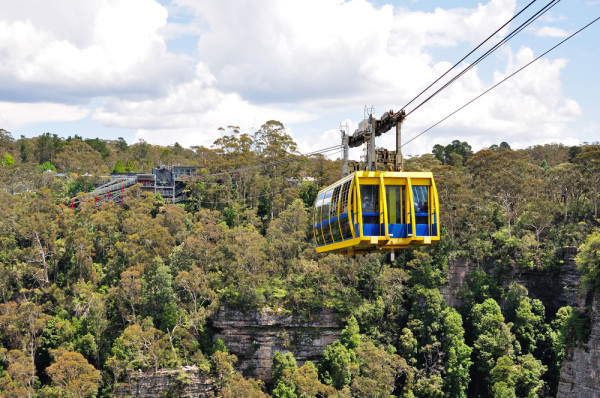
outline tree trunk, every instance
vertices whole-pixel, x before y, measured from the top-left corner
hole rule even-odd
[[[40,253],[41,261],[43,266],[44,272],[44,277],[43,282],[46,284],[50,283],[49,282],[48,272],[48,268],[46,260],[46,255],[45,253],[38,234],[36,232],[34,235],[36,239],[37,246]]]
[[[564,194],[564,223],[567,223],[568,219],[568,195],[566,191]]]

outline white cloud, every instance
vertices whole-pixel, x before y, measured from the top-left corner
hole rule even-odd
[[[88,102],[92,98],[102,105],[93,111],[92,120],[105,126],[137,130],[137,137],[160,144],[209,145],[218,137],[217,127],[234,124],[250,132],[271,118],[284,122],[304,152],[339,144],[338,122],[346,118],[361,119],[364,105],[374,105],[378,116],[391,107],[401,106],[452,65],[455,59],[442,59],[439,54],[456,54],[458,47],[472,47],[508,19],[515,12],[516,0],[491,0],[474,8],[440,8],[428,13],[389,5],[378,7],[365,0],[265,0],[259,4],[240,0],[176,0],[167,8],[152,0],[88,0],[58,0],[52,3],[26,0],[0,3],[0,101]],[[566,66],[566,59],[539,61],[536,66],[471,105],[407,147],[408,153],[427,153],[436,142],[446,144],[457,137],[479,147],[506,140],[533,141],[538,136],[556,140],[571,133],[565,127],[582,114],[578,104],[562,94],[560,71]],[[490,83],[476,67],[412,116],[403,127],[405,142],[484,90]],[[525,48],[513,53],[509,47],[495,57],[507,66],[493,75],[496,81],[534,57],[532,51]],[[183,56],[169,52],[166,41],[184,37],[188,40],[199,36],[197,51]],[[379,143],[393,148],[393,134],[383,135]],[[20,4],[33,8],[39,2],[36,12],[28,13]]]
[[[164,40],[157,32],[167,23],[167,10],[153,0],[129,0],[125,2],[106,0],[83,2],[76,0],[65,0],[54,3],[26,1],[33,11],[31,15],[22,11],[27,8],[19,3],[19,7],[4,3],[0,8],[5,13],[0,20],[0,55],[4,61],[0,65],[0,93],[4,99],[15,99],[21,101],[36,101],[49,98],[60,99],[64,101],[86,101],[91,98],[109,93],[123,96],[132,95],[139,96],[164,92],[169,86],[189,77],[189,73],[193,72],[181,57],[168,53]]]
[[[217,136],[216,127],[232,124],[248,129],[256,128],[269,119],[277,119],[291,126],[342,111],[349,115],[361,115],[363,104],[375,104],[378,116],[391,105],[400,105],[450,67],[448,62],[434,63],[426,48],[480,40],[509,18],[515,7],[515,0],[493,0],[475,9],[436,9],[433,13],[416,12],[388,7],[377,8],[362,0],[297,2],[293,1],[265,3],[261,9],[242,2],[199,2],[182,0],[177,3],[186,7],[194,7],[210,30],[201,35],[198,49],[201,60],[194,80],[172,88],[167,96],[158,100],[135,101],[109,100],[94,114],[94,120],[109,125],[139,129],[138,137],[154,142],[169,143],[174,132],[183,136],[181,143],[209,145]],[[434,142],[448,143],[457,137],[444,135],[452,131],[476,147],[527,136],[533,141],[541,134],[557,140],[566,123],[577,118],[581,111],[575,101],[563,98],[560,86],[560,71],[566,64],[566,60],[541,60],[536,66],[477,101],[407,147],[407,154],[429,152]],[[474,69],[409,118],[404,127],[405,142],[485,90],[490,84],[481,78],[478,69]],[[336,122],[320,134],[292,127],[292,133],[304,152],[338,144],[340,140]],[[507,62],[505,72],[496,72],[496,82],[534,57],[531,50],[524,48],[515,54],[508,48],[499,57]],[[380,137],[380,144],[392,148],[394,144],[393,133]]]
[[[0,126],[6,129],[10,130],[14,128],[37,123],[52,122],[76,121],[82,119],[88,116],[90,110],[80,107],[54,103],[20,103],[0,102]]]
[[[545,26],[535,30],[535,35],[541,37],[546,37],[563,38],[567,37],[571,34],[570,33],[560,28],[556,27]]]
[[[581,116],[582,112],[577,102],[564,96],[561,87],[560,72],[566,65],[566,60],[562,59],[550,60],[542,58],[447,120],[438,127],[427,134],[433,143],[427,147],[430,149],[434,143],[446,144],[456,138],[446,134],[453,132],[463,141],[467,141],[476,149],[506,141],[515,147],[522,147],[551,142],[576,142],[574,131],[569,130],[569,124]],[[425,129],[487,89],[491,84],[486,84],[471,72],[466,82],[459,81],[452,85],[439,99],[435,99],[435,105],[426,108],[432,112],[425,114],[421,112],[411,121],[414,127]],[[506,49],[507,63],[504,71],[495,73],[494,84],[499,82],[519,68],[534,59],[534,53],[528,48],[523,48],[515,53]]]
[[[253,128],[257,129],[269,119],[284,120],[291,123],[313,120],[316,116],[308,112],[299,110],[285,110],[273,107],[253,105],[236,94],[225,94],[213,88],[214,78],[203,65],[199,63],[195,79],[171,89],[167,96],[160,99],[137,101],[112,98],[105,101],[102,107],[98,108],[93,115],[93,120],[108,126],[114,126],[137,129],[136,138],[160,144],[172,144],[175,135],[182,145],[201,145],[210,146],[219,135],[217,128],[235,124],[246,131]]]
[[[397,100],[399,92],[413,92],[433,75],[431,71],[431,57],[426,48],[455,45],[460,41],[474,41],[491,33],[490,26],[496,26],[508,19],[515,7],[515,0],[493,0],[475,10],[463,8],[446,10],[438,9],[431,13],[416,12],[385,6],[378,8],[364,0],[320,0],[286,1],[270,0],[262,2],[260,7],[240,0],[226,2],[216,1],[179,0],[178,4],[195,10],[209,28],[199,39],[198,54],[214,74],[219,88],[226,91],[235,91],[251,101],[266,102],[322,101],[327,102],[371,101],[368,97],[392,92]]]

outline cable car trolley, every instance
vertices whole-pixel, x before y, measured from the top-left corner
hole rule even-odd
[[[352,255],[368,253],[380,249],[394,250],[437,243],[440,237],[438,192],[431,172],[363,171],[356,171],[319,192],[314,207],[313,229],[316,252],[330,252]]]

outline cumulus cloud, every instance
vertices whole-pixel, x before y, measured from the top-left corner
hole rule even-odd
[[[167,23],[167,10],[153,0],[130,0],[123,2],[109,0],[42,2],[26,0],[22,2],[3,2],[0,8],[0,55],[4,61],[0,65],[0,96],[5,99],[20,101],[58,100],[64,102],[86,101],[93,97],[105,95],[134,96],[146,96],[164,93],[169,86],[188,78],[193,71],[181,57],[168,53],[164,39],[157,32]]]
[[[80,120],[88,116],[89,110],[81,107],[55,103],[20,103],[0,102],[0,126],[11,131],[14,127],[44,122],[54,122],[75,121]]]
[[[482,97],[444,122],[432,132],[427,134],[433,143],[446,144],[456,138],[447,134],[452,131],[463,141],[467,141],[476,148],[484,147],[506,141],[517,147],[523,147],[551,142],[574,142],[575,132],[569,130],[569,124],[581,116],[582,112],[577,102],[564,96],[561,86],[560,73],[567,63],[565,59],[550,60],[542,58]],[[516,53],[507,47],[505,54],[507,61],[504,70],[495,72],[493,83],[485,83],[473,71],[468,74],[465,81],[460,80],[435,100],[434,106],[430,106],[431,112],[426,114],[420,113],[411,120],[414,127],[425,129],[477,96],[488,88],[504,79],[536,57],[530,48],[521,48]]]
[[[497,26],[511,15],[515,8],[516,0],[493,0],[475,10],[463,8],[444,10],[440,8],[431,13],[394,9],[390,4],[379,8],[364,0],[318,0],[290,1],[266,0],[259,7],[241,0],[235,0],[225,3],[217,0],[207,1],[181,0],[177,3],[193,9],[206,23],[207,31],[201,35],[198,45],[199,54],[217,78],[217,86],[224,91],[236,91],[249,100],[259,102],[326,101],[364,97],[376,91],[402,92],[414,88],[406,84],[424,81],[429,78],[431,57],[426,48],[455,45],[460,41],[473,41],[490,33],[490,26]],[[408,81],[400,76],[416,76]]]
[[[217,128],[229,125],[235,125],[247,131],[253,128],[258,128],[266,121],[271,119],[284,120],[290,123],[312,120],[316,116],[308,112],[296,110],[283,110],[279,108],[253,105],[234,93],[226,94],[214,88],[215,79],[203,64],[199,64],[196,70],[196,76],[192,81],[173,87],[166,96],[160,99],[138,101],[113,98],[106,100],[103,105],[93,113],[93,120],[108,126],[114,126],[137,129],[136,137],[151,142],[166,144],[173,143],[174,135],[182,145],[202,145],[209,146],[219,135]]]
[[[541,37],[551,37],[562,38],[570,36],[569,32],[557,27],[544,26],[536,30],[535,31],[535,35]]]
[[[474,45],[511,17],[516,7],[516,0],[490,0],[473,8],[438,8],[430,12],[416,11],[406,7],[378,6],[365,0],[265,0],[259,4],[238,0],[174,0],[166,7],[153,0],[130,0],[126,2],[111,0],[60,0],[52,3],[25,0],[0,4],[0,54],[5,62],[0,63],[0,101],[57,103],[102,104],[91,111],[93,121],[104,126],[133,129],[137,138],[160,144],[209,145],[218,137],[217,127],[235,125],[250,133],[269,119],[281,120],[288,127],[304,152],[339,143],[338,122],[348,118],[353,132],[365,105],[375,105],[376,115],[402,105],[457,61],[440,57],[439,51]],[[428,152],[435,142],[446,144],[454,139],[469,140],[474,147],[512,138],[543,136],[552,139],[582,113],[578,103],[562,94],[560,72],[566,66],[566,59],[540,61],[531,71],[492,92],[409,146],[413,153]],[[403,127],[407,140],[492,85],[489,69],[485,75],[475,68],[411,117]],[[530,49],[506,49],[495,58],[506,65],[492,76],[497,81],[534,56]],[[196,51],[183,56],[169,51],[168,42],[182,37],[198,39]],[[393,148],[393,134],[381,136],[380,144]],[[67,106],[66,120],[71,120],[80,108]],[[24,122],[13,118],[12,125]],[[29,14],[24,8],[36,8]]]

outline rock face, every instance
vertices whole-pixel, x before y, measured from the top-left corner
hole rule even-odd
[[[562,267],[554,272],[516,268],[512,273],[506,275],[502,284],[506,288],[512,280],[528,288],[530,297],[539,299],[544,303],[547,313],[555,313],[559,308],[567,305],[574,306],[578,305],[577,290],[580,276],[576,269],[576,265],[574,259],[577,253],[577,247],[565,247]],[[447,304],[456,308],[462,304],[458,294],[469,273],[478,267],[463,259],[449,260],[449,270],[448,281],[442,289],[442,294]],[[495,266],[491,264],[484,264],[480,267],[489,274],[495,272]]]
[[[567,348],[563,362],[559,382],[557,398],[577,397],[578,398],[596,398],[600,397],[600,294],[597,294],[594,298],[592,303],[590,316],[591,320],[591,333],[588,342],[582,347]]]
[[[445,286],[442,287],[441,292],[447,304],[452,307],[457,308],[462,304],[458,294],[469,273],[477,267],[461,258],[453,260],[449,260],[448,280]]]
[[[577,247],[563,247],[563,263],[560,269],[554,272],[520,269],[515,270],[514,280],[527,288],[532,298],[538,298],[545,304],[547,313],[555,313],[559,308],[567,305],[574,306],[578,305],[577,289],[579,284],[580,277],[574,260],[577,253]]]
[[[176,397],[202,398],[214,397],[214,380],[203,374],[197,367],[190,366],[174,370],[160,370],[157,372],[151,372],[139,373],[133,372],[128,375],[128,381],[117,386],[114,391],[114,398],[153,398]]]
[[[286,352],[292,352],[299,365],[310,360],[316,364],[321,358],[325,348],[339,338],[343,327],[336,320],[333,312],[325,310],[314,316],[314,320],[308,321],[299,316],[267,308],[260,311],[249,311],[245,312],[222,308],[213,319],[213,326],[217,331],[216,337],[221,338],[230,352],[238,357],[237,369],[245,375],[266,381],[270,380],[271,374],[272,357],[277,351]]]

